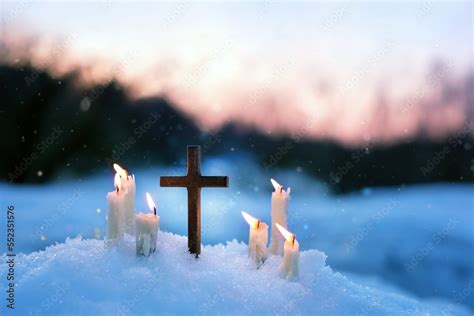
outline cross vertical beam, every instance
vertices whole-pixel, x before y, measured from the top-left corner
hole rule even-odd
[[[229,180],[227,176],[222,177],[210,176],[201,176],[200,164],[201,160],[201,153],[200,146],[193,145],[187,147],[187,175],[185,176],[170,177],[164,176],[160,177],[160,187],[186,187],[188,195],[188,246],[190,253],[195,254],[197,258],[201,251],[201,210],[200,195],[202,187],[228,187]]]
[[[200,192],[200,188],[191,188],[187,187],[188,199],[188,246],[190,253],[194,254],[199,255],[201,251],[201,213]]]

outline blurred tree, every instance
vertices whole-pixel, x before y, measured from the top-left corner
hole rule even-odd
[[[231,123],[212,133],[200,131],[191,119],[171,106],[167,100],[160,97],[131,101],[122,87],[114,81],[86,89],[77,87],[78,74],[73,72],[61,78],[54,78],[29,66],[15,67],[2,65],[0,69],[0,126],[2,155],[0,159],[1,179],[19,183],[48,181],[63,173],[91,174],[110,167],[111,162],[119,161],[125,165],[136,164],[150,166],[157,163],[178,164],[183,158],[183,148],[188,144],[201,144],[207,154],[228,154],[234,147],[240,152],[251,153],[264,169],[289,167],[302,170],[327,182],[334,192],[345,192],[370,186],[389,185],[402,185],[412,183],[440,181],[474,181],[473,143],[469,133],[459,133],[446,140],[435,142],[425,139],[421,139],[389,145],[370,143],[361,148],[348,148],[330,141],[313,141],[299,137],[269,137],[256,130]],[[387,117],[380,106],[381,116]]]

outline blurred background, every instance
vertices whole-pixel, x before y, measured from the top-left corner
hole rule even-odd
[[[158,188],[159,176],[185,173],[186,144],[202,145],[204,173],[230,176],[231,186],[226,190],[203,190],[203,242],[212,244],[237,239],[246,242],[247,229],[239,214],[242,209],[270,222],[270,176],[292,189],[289,226],[297,234],[303,249],[317,248],[327,253],[330,266],[370,285],[377,285],[429,299],[447,300],[474,308],[474,236],[473,227],[474,185],[474,141],[473,2],[306,2],[190,3],[186,2],[140,3],[114,2],[24,2],[2,1],[0,5],[0,147],[1,202],[17,206],[17,249],[26,253],[42,249],[67,237],[102,238],[106,231],[106,192],[114,190],[112,163],[117,162],[137,176],[137,209],[144,208],[144,191],[153,192],[161,209],[163,230],[186,234],[186,195],[182,190]]]

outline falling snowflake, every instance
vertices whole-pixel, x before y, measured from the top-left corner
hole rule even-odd
[[[85,97],[80,103],[80,107],[81,111],[86,112],[90,109],[91,105],[91,102],[89,98],[87,97]]]

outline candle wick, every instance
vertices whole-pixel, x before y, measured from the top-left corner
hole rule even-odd
[[[296,239],[296,235],[294,235],[293,234],[292,245],[294,245]]]
[[[117,185],[116,189],[117,195],[119,192],[119,187]]]
[[[282,193],[283,188],[284,187],[280,186],[280,193]]]
[[[257,225],[257,230],[259,228],[260,224],[260,222],[262,221],[258,220]]]
[[[155,206],[154,208],[154,215],[156,216],[157,215],[156,208]]]

